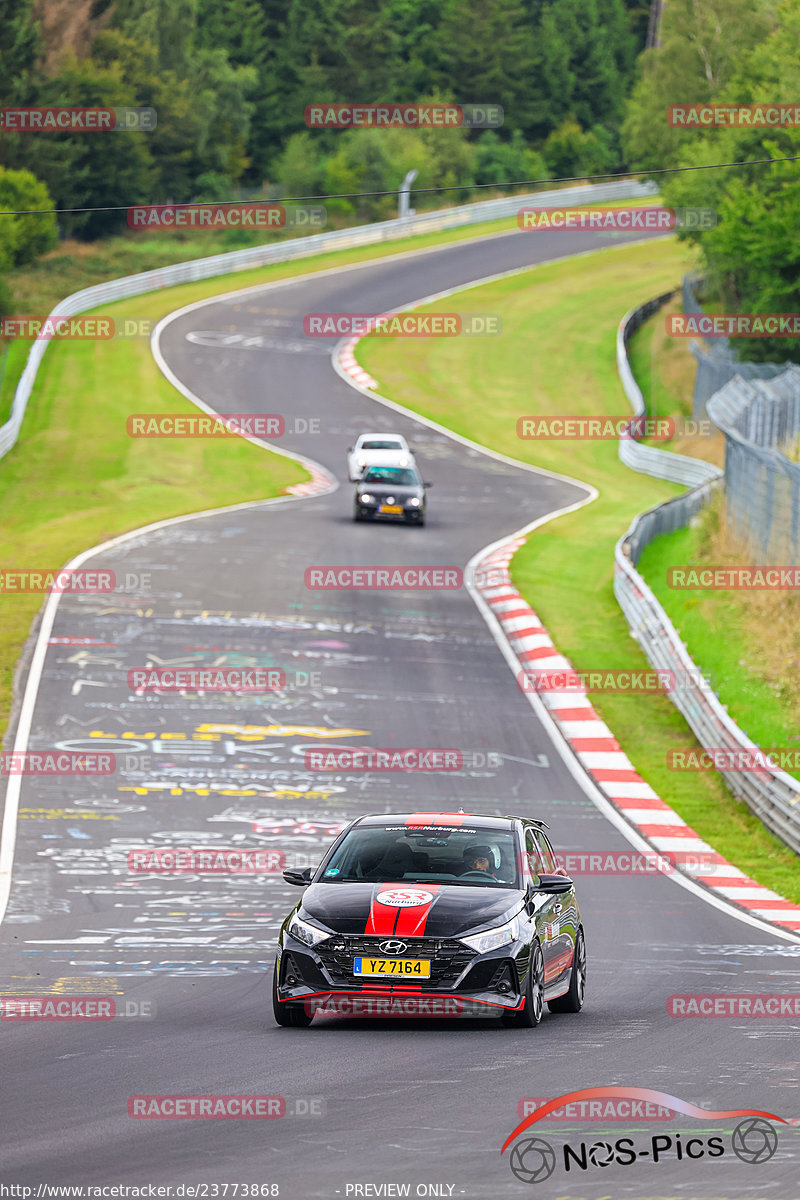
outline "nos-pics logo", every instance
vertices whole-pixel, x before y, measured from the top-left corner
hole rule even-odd
[[[734,1155],[744,1164],[759,1165],[771,1159],[777,1148],[777,1132],[771,1122],[786,1123],[784,1119],[771,1113],[758,1110],[711,1110],[700,1108],[677,1097],[652,1089],[615,1086],[579,1090],[555,1098],[540,1106],[516,1127],[502,1147],[501,1155],[514,1143],[508,1160],[511,1171],[522,1183],[535,1184],[549,1179],[560,1166],[568,1173],[579,1173],[612,1165],[629,1166],[637,1162],[690,1161]],[[537,1135],[522,1136],[537,1122],[568,1104],[604,1098],[621,1098],[652,1103],[696,1119],[718,1121],[742,1117],[730,1136],[729,1145],[721,1135],[684,1137],[679,1133],[660,1133],[638,1142],[629,1137],[555,1146]]]

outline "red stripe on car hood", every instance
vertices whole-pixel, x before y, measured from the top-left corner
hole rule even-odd
[[[423,888],[405,886],[401,883],[385,883],[380,885],[373,897],[365,928],[365,935],[386,936],[422,936],[431,910],[435,901],[440,885],[427,885]],[[396,891],[411,892],[424,892],[432,895],[430,902],[405,907],[383,904],[380,895]]]

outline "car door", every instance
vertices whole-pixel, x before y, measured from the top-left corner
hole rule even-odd
[[[549,974],[546,968],[546,984],[555,983],[571,968],[578,917],[574,886],[569,891],[550,897],[552,902],[549,908],[549,942],[551,953]],[[539,850],[545,873],[553,875],[559,870],[557,857],[545,833],[540,829],[535,829],[533,834]]]
[[[361,473],[358,463],[359,450],[364,439],[362,434],[355,442],[351,452],[347,456],[348,475],[351,482],[357,481]]]
[[[558,950],[556,945],[558,916],[554,909],[561,897],[538,892],[535,896],[535,922],[544,958],[544,975],[546,987],[560,973],[557,966]],[[525,862],[526,886],[531,883],[534,888],[538,887],[540,876],[550,873],[534,828],[528,826],[525,831]]]

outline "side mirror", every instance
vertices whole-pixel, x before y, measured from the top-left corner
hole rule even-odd
[[[423,485],[425,488],[429,488],[433,486],[433,483],[429,481],[423,481]]]
[[[573,879],[560,875],[543,874],[539,876],[539,883],[535,890],[539,892],[543,892],[547,894],[560,894],[568,891],[574,886]]]
[[[300,886],[306,886],[310,883],[313,873],[313,868],[307,867],[301,870],[287,869],[283,871],[283,879],[290,884]]]

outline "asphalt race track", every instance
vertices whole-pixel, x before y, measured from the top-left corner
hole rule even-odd
[[[284,852],[288,865],[314,864],[342,822],[361,812],[454,809],[542,816],[561,850],[622,850],[629,844],[585,795],[532,710],[467,591],[312,591],[303,583],[306,567],[327,565],[463,567],[480,548],[540,517],[583,500],[584,488],[500,462],[365,398],[331,369],[332,342],[303,336],[306,312],[379,312],[507,270],[613,243],[585,233],[527,236],[517,232],[271,286],[193,308],[169,323],[160,341],[164,358],[186,388],[223,413],[282,413],[288,425],[281,447],[313,458],[341,480],[336,491],[171,523],[103,550],[88,565],[112,569],[128,589],[109,596],[65,595],[57,610],[33,712],[30,748],[105,749],[119,756],[114,776],[23,778],[11,898],[0,934],[0,993],[112,996],[133,1015],[107,1022],[5,1021],[0,1025],[0,1172],[6,1184],[172,1184],[276,1184],[282,1198],[402,1195],[385,1185],[409,1185],[410,1196],[797,1197],[798,1128],[780,1125],[777,1152],[765,1162],[744,1162],[730,1146],[736,1119],[549,1122],[530,1131],[555,1146],[634,1138],[637,1162],[602,1165],[604,1154],[534,1185],[519,1181],[499,1149],[518,1123],[518,1102],[611,1083],[661,1091],[707,1109],[761,1109],[788,1119],[798,1116],[800,1038],[787,1020],[678,1020],[666,1016],[666,997],[677,992],[797,992],[800,943],[722,911],[661,875],[579,877],[589,957],[587,1003],[579,1016],[546,1014],[538,1030],[508,1030],[493,1022],[316,1019],[309,1030],[277,1029],[271,1017],[269,987],[277,928],[300,893],[274,875],[136,875],[125,864],[131,847],[265,846]],[[430,490],[427,528],[355,525],[344,454],[359,432],[401,431],[416,449]],[[125,678],[129,668],[163,664],[279,667],[287,687],[265,695],[131,693]],[[461,773],[358,775],[313,772],[305,764],[309,749],[357,745],[458,748],[466,758]],[[145,1120],[128,1117],[129,1096],[254,1094],[285,1097],[285,1116],[271,1120]],[[652,1159],[651,1136],[722,1137],[724,1155]],[[319,421],[320,434],[292,433],[295,418]]]

